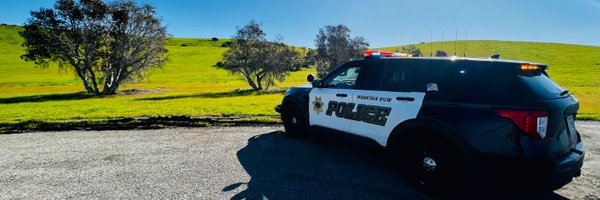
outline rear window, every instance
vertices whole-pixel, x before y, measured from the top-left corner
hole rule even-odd
[[[540,71],[531,72],[526,74],[520,74],[519,79],[523,81],[527,88],[537,97],[543,99],[561,98],[561,93],[565,90],[547,76],[548,75]]]

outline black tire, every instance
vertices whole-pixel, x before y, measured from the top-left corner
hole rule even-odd
[[[293,104],[289,104],[285,106],[281,115],[281,117],[284,125],[285,131],[288,135],[294,138],[299,138],[307,136],[307,128],[308,124],[306,120],[301,113],[299,108]]]
[[[404,166],[410,183],[418,190],[427,194],[435,196],[445,196],[458,193],[462,190],[462,184],[467,178],[466,161],[458,149],[449,141],[433,134],[426,133],[422,133],[410,139],[405,148],[401,148],[406,152],[403,152],[405,156],[402,163]]]

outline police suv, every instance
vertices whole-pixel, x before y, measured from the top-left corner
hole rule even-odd
[[[447,57],[406,57],[397,53],[378,51],[366,51],[363,58],[343,64],[318,81],[310,74],[307,79],[311,84],[291,88],[286,93],[281,105],[276,106],[275,110],[280,113],[287,134],[293,137],[302,137],[315,127],[319,127],[364,137],[390,149],[397,160],[407,170],[410,181],[422,189],[437,190],[461,181],[466,174],[510,175],[548,186],[553,190],[561,187],[580,175],[584,156],[584,146],[574,123],[579,106],[578,100],[550,79],[545,70],[549,67],[542,64],[493,58],[483,59]]]

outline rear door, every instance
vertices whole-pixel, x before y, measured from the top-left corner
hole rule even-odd
[[[354,61],[348,63],[337,69],[329,76],[325,77],[322,86],[317,88],[313,88],[309,95],[309,119],[310,125],[314,125],[328,128],[345,132],[350,132],[350,124],[351,120],[346,115],[352,108],[352,98],[354,94],[356,81],[361,73],[362,62],[358,61]]]
[[[408,64],[407,60],[397,59],[383,59],[379,60],[371,60],[357,84],[358,89],[354,92],[353,103],[357,105],[354,110],[355,114],[350,126],[350,131],[354,134],[366,137],[373,139],[383,146],[386,145],[388,137],[393,129],[402,122],[416,117],[422,105],[425,94],[424,92],[415,92],[416,83],[417,73],[416,66]],[[428,86],[422,85],[423,89]]]

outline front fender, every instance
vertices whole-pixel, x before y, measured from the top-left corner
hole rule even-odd
[[[309,96],[308,96],[311,90],[311,88],[292,88],[287,94],[282,101],[282,108],[283,112],[286,108],[286,106],[294,105],[298,107],[305,118],[308,122],[309,116],[308,110],[309,106],[308,107],[309,100]]]

